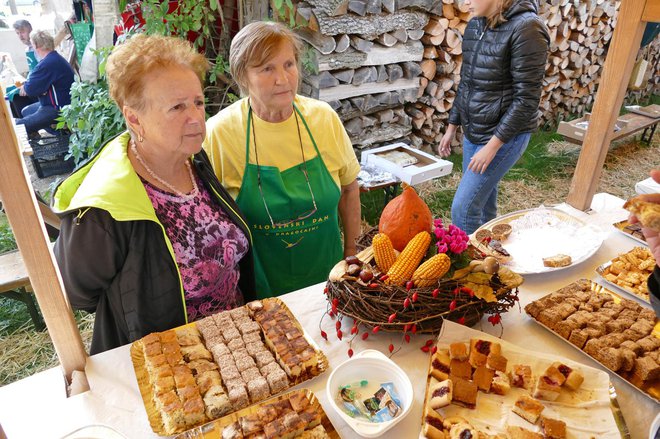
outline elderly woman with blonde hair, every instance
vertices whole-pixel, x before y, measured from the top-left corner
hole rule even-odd
[[[217,175],[246,216],[254,239],[256,286],[258,298],[278,295],[324,281],[334,264],[345,256],[355,254],[355,243],[360,227],[360,211],[359,190],[356,179],[360,169],[350,141],[337,115],[327,103],[297,95],[301,44],[296,35],[283,24],[272,22],[255,22],[244,27],[232,40],[230,51],[230,71],[245,97],[208,120],[208,133],[205,146]],[[339,225],[341,218],[344,234],[343,250]]]
[[[107,76],[111,95],[123,113],[128,131],[111,140],[59,186],[54,194],[53,207],[62,217],[61,234],[55,246],[55,253],[71,304],[76,308],[96,313],[91,352],[96,353],[128,343],[152,332],[166,330],[214,313],[240,305],[255,296],[250,231],[237,206],[218,181],[201,146],[205,135],[205,115],[202,85],[209,64],[187,42],[171,37],[137,35],[114,50],[107,62]]]

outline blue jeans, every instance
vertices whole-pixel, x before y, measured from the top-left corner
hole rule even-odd
[[[462,165],[463,175],[453,200],[451,211],[452,222],[469,234],[473,232],[479,227],[497,216],[497,195],[499,182],[506,173],[521,157],[529,142],[532,133],[520,133],[500,148],[486,170],[484,174],[476,174],[467,168],[473,155],[486,145],[475,145],[464,136],[463,145],[463,161]]]
[[[59,110],[57,108],[50,106],[43,106],[38,102],[26,106],[22,110],[22,118],[16,120],[16,124],[24,124],[26,129],[27,133],[35,133],[42,129],[50,128],[50,125],[54,123],[59,114]]]

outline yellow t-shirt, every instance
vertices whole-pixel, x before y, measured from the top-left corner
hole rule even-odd
[[[221,111],[207,121],[207,132],[204,148],[209,156],[216,174],[223,185],[235,199],[238,195],[241,186],[246,163],[246,134],[248,110],[248,99],[244,98]],[[360,167],[348,136],[338,116],[326,102],[297,95],[294,101],[304,118],[315,141],[325,165],[338,187],[345,186],[353,182],[360,171]],[[285,121],[278,123],[272,123],[259,119],[253,111],[254,131],[250,133],[249,160],[252,164],[257,163],[255,151],[255,135],[259,166],[275,166],[281,171],[291,168],[303,161],[300,143],[301,139],[306,161],[318,156],[302,120],[298,118],[300,129],[300,141],[294,113]]]

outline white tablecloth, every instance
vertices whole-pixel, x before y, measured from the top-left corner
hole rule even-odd
[[[0,388],[0,423],[8,438],[59,438],[80,427],[93,424],[103,424],[111,426],[129,438],[145,438],[158,437],[151,431],[135,379],[128,345],[89,358],[86,369],[91,391],[66,399],[60,369],[54,368]],[[626,217],[627,213],[620,208],[624,201],[603,193],[594,198],[591,214],[585,214],[563,204],[558,207],[593,224],[603,227],[609,234],[602,246],[592,257],[578,265],[553,273],[527,276],[520,290],[520,307],[580,278],[600,279],[594,270],[599,265],[635,246],[636,242],[614,229],[611,224]],[[330,336],[330,341],[322,340],[319,330],[319,322],[326,308],[323,292],[324,284],[319,284],[281,297],[293,312],[306,330],[328,357],[332,369],[347,358],[349,336],[339,342],[334,335],[334,322],[325,316],[323,328]],[[585,355],[542,328],[516,308],[503,316],[503,339],[529,349],[557,354],[594,367],[601,367]],[[406,419],[385,434],[386,438],[416,438],[420,431],[428,358],[419,348],[431,336],[417,335],[407,346],[404,342],[402,348],[393,358],[407,373],[414,385],[415,399],[413,409]],[[660,410],[660,406],[611,373],[611,379],[618,393],[618,401],[633,439],[647,437],[651,423]],[[328,372],[300,386],[312,389],[316,393],[335,427],[343,438],[358,437],[329,406],[325,389]],[[357,352],[364,349],[377,349],[385,353],[390,342],[397,346],[401,345],[401,334],[381,333],[363,342],[359,337],[353,348]],[[498,336],[501,327],[494,327],[484,319],[476,328]],[[344,332],[349,331],[351,323],[347,321],[344,325]]]

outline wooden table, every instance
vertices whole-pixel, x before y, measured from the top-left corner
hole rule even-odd
[[[0,422],[9,438],[60,437],[82,426],[93,424],[103,424],[114,427],[128,438],[158,438],[151,431],[138,389],[127,345],[89,358],[85,367],[91,391],[66,399],[61,370],[54,368],[0,388]],[[592,206],[594,213],[587,215],[564,204],[560,208],[606,230],[609,234],[600,249],[586,261],[558,272],[527,276],[520,290],[521,307],[582,277],[598,280],[595,268],[620,253],[627,251],[636,245],[635,241],[614,229],[611,224],[626,217],[627,213],[620,208],[624,200],[600,194],[594,197]],[[531,350],[550,352],[593,367],[604,369],[589,357],[541,327],[525,314],[515,308],[503,316],[503,339]],[[329,342],[321,339],[318,323],[326,308],[323,292],[324,284],[319,284],[280,297],[294,313],[308,333],[328,357],[331,369],[347,359],[348,336],[341,342],[332,337]],[[428,361],[428,355],[421,352],[419,348],[429,336],[416,336],[392,358],[405,370],[413,383],[415,396],[411,413],[383,437],[395,439],[415,438],[419,435]],[[659,405],[611,373],[612,382],[618,394],[618,401],[633,439],[647,437],[651,423],[660,410]],[[342,438],[358,438],[355,434],[330,407],[325,389],[329,371],[315,379],[301,385],[314,391]],[[353,344],[354,350],[375,349],[385,352],[390,341],[398,346],[401,342],[401,335],[381,333]],[[476,328],[499,336],[500,326],[494,327],[484,319]],[[333,332],[335,322],[326,317],[322,328],[329,334]],[[344,322],[344,330],[349,331],[351,322]]]
[[[614,133],[610,141],[617,141],[636,134],[642,131],[641,141],[650,143],[654,135],[656,127],[660,120],[659,118],[646,115],[639,113],[630,113],[621,116],[617,119],[617,123],[624,122],[622,128]],[[575,121],[567,122],[561,122],[558,131],[567,141],[576,144],[581,145],[585,138],[587,129],[580,129],[574,126],[574,122],[581,121],[584,117]]]
[[[0,294],[6,297],[23,302],[26,306],[29,314],[35,326],[36,330],[41,331],[45,329],[45,324],[38,311],[30,286],[30,282],[25,265],[19,251],[15,250],[10,252],[0,254]]]

